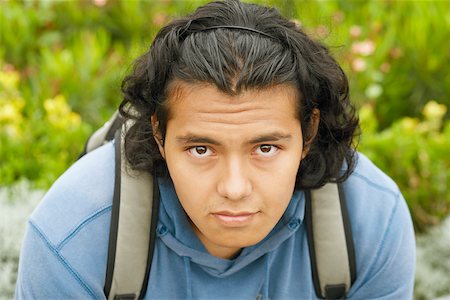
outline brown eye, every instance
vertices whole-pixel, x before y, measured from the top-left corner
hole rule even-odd
[[[207,157],[213,154],[213,152],[206,146],[196,146],[189,149],[188,150],[189,153],[193,156],[199,158],[203,157]]]
[[[196,149],[195,150],[197,154],[202,155],[206,153],[207,152],[207,148],[203,146],[198,146],[194,148]]]
[[[279,148],[277,146],[273,145],[269,145],[265,144],[267,145],[261,145],[257,147],[255,153],[260,156],[268,158],[273,156],[277,154],[279,152]]]
[[[260,149],[262,153],[270,153],[270,152],[272,148],[272,146],[270,145],[263,145],[259,147],[261,148]]]

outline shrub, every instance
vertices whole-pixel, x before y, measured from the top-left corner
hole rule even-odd
[[[378,126],[377,120],[374,115],[374,109],[369,103],[360,110],[363,134],[358,148],[394,179],[402,191],[410,208],[415,226],[418,231],[423,231],[426,226],[438,224],[449,213],[450,207],[450,161],[448,157],[448,152],[450,148],[450,121],[443,125],[443,117],[448,109],[444,106],[433,101],[429,101],[422,111],[423,115],[422,119],[406,117],[397,121],[390,127],[378,132],[376,130]]]
[[[4,65],[0,63],[0,145],[0,175],[0,182],[4,185],[12,184],[23,179],[33,180],[36,186],[47,187],[70,165],[82,149],[80,142],[85,139],[90,130],[90,126],[82,122],[80,116],[72,111],[63,94],[43,100],[36,109],[27,111],[24,107],[28,104],[18,89],[20,78],[19,73],[10,65]]]
[[[429,99],[437,99],[450,108],[450,75],[448,63],[449,57],[448,47],[442,46],[448,44],[449,36],[450,19],[448,16],[450,1],[288,1],[272,1],[293,17],[298,19],[315,36],[325,41],[333,50],[349,76],[351,87],[351,98],[360,105],[369,102],[374,104],[374,111],[381,129],[388,127],[396,120],[405,116],[420,117],[422,108]],[[450,116],[447,112],[446,119]]]

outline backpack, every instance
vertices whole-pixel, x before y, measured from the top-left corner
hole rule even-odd
[[[95,131],[87,141],[83,152],[80,157],[104,144],[114,140],[115,148],[115,180],[109,241],[105,284],[104,288],[105,296],[109,299],[141,299],[145,297],[151,266],[156,237],[156,228],[158,219],[159,203],[159,190],[155,174],[132,170],[124,154],[124,137],[129,124],[116,112],[104,126]],[[324,299],[344,299],[356,277],[356,268],[354,247],[344,193],[340,184],[332,183],[327,183],[322,188],[305,191],[306,206],[305,211],[305,219],[311,266],[311,272],[317,297]]]

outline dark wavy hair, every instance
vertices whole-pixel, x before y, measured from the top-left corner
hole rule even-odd
[[[298,117],[301,123],[303,136],[308,138],[311,117],[314,109],[320,110],[320,120],[317,134],[311,144],[308,154],[302,161],[297,175],[296,188],[317,188],[329,181],[339,182],[345,180],[353,170],[356,158],[352,140],[359,127],[354,108],[349,101],[348,81],[345,74],[324,45],[308,36],[294,23],[281,16],[276,9],[241,2],[237,0],[228,0],[210,3],[197,9],[193,14],[173,21],[162,28],[156,36],[149,50],[136,60],[132,73],[125,78],[122,84],[123,100],[119,109],[124,119],[132,119],[134,123],[129,129],[125,137],[125,148],[126,156],[133,169],[152,171],[159,165],[165,166],[154,140],[150,117],[156,114],[163,139],[169,114],[167,99],[170,94],[170,83],[176,80],[192,83],[211,83],[224,93],[234,95],[245,89],[259,89],[281,84],[291,84],[298,89]],[[217,26],[240,26],[254,29],[263,33],[233,28],[209,28]]]

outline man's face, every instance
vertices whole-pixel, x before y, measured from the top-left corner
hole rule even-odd
[[[179,199],[189,218],[195,232],[210,254],[218,257],[229,258],[236,254],[241,248],[253,245],[259,242],[272,230],[283,214],[289,203],[292,196],[297,172],[302,156],[302,136],[300,122],[296,115],[296,99],[298,95],[291,85],[282,85],[260,90],[249,90],[241,92],[238,96],[229,96],[219,91],[212,85],[178,83],[176,90],[169,98],[170,117],[167,124],[164,146],[159,145],[161,153],[165,159]]]

